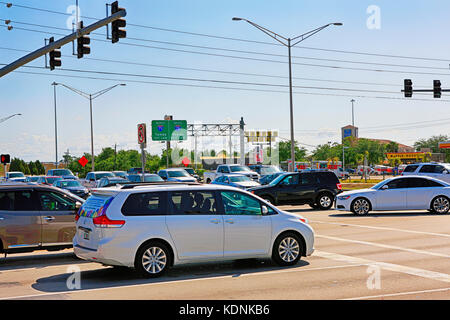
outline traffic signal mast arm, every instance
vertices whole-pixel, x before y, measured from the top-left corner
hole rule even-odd
[[[104,26],[126,16],[126,10],[123,9],[112,15],[96,22],[65,37],[59,40],[53,42],[27,55],[0,69],[0,78],[7,74],[24,65],[50,52],[63,46],[64,45],[73,41],[80,37],[87,35],[99,28]]]
[[[450,89],[442,89],[440,80],[434,80],[433,83],[433,89],[413,89],[412,83],[411,79],[405,79],[404,82],[404,89],[400,91],[404,93],[405,93],[405,97],[412,97],[413,92],[433,92],[434,94],[434,98],[440,98],[441,96],[441,92],[450,92]]]

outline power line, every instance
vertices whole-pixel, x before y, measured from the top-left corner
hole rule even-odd
[[[196,51],[177,49],[162,47],[152,46],[125,42],[122,41],[118,44],[123,45],[132,46],[145,48],[162,50],[169,51],[203,55],[229,58],[245,60],[276,63],[282,64],[286,64],[289,62],[284,61],[265,59],[249,57],[235,56],[213,53],[202,52]],[[315,67],[337,69],[345,70],[362,71],[374,72],[389,73],[396,73],[422,75],[427,75],[450,76],[450,73],[435,73],[427,72],[407,71],[397,70],[375,69],[360,68],[350,67],[346,67],[331,65],[309,64],[305,63],[293,62],[292,65],[298,65],[311,67]],[[52,33],[44,31],[27,29],[25,28],[15,27],[14,29],[32,32],[65,36],[65,34]],[[107,40],[91,38],[91,40],[109,43]]]
[[[257,92],[274,93],[282,93],[286,94],[288,91],[265,89],[246,88],[238,87],[232,87],[212,86],[192,84],[180,83],[159,82],[155,81],[148,81],[129,79],[105,78],[99,77],[70,75],[54,73],[45,73],[21,71],[13,71],[17,73],[37,75],[52,76],[96,80],[113,81],[130,82],[134,83],[151,84],[172,86],[191,87],[201,88],[220,89],[230,90],[247,91]],[[293,94],[306,95],[321,96],[344,97],[362,98],[372,99],[395,100],[406,100],[404,98],[380,96],[349,95],[328,93],[320,93],[302,92],[294,91]],[[440,102],[450,102],[450,100],[441,100],[419,99],[416,98],[407,100],[411,101]]]
[[[216,79],[206,79],[198,78],[180,77],[164,76],[143,74],[129,73],[117,72],[94,70],[71,69],[67,68],[59,68],[59,70],[64,71],[82,73],[91,73],[103,75],[114,76],[123,76],[143,78],[149,78],[169,80],[191,81],[198,82],[207,82],[225,84],[242,85],[246,85],[268,87],[279,87],[281,88],[288,87],[288,85],[282,84],[262,83],[258,82],[251,82],[235,81]],[[292,86],[295,88],[318,90],[345,91],[350,92],[380,93],[385,94],[397,94],[397,92],[390,91],[372,90],[358,89],[346,88],[324,87],[302,86]],[[24,66],[25,68],[46,69],[45,67],[31,66]],[[6,65],[5,63],[0,65]]]
[[[450,59],[436,58],[421,57],[398,55],[376,53],[352,51],[346,50],[329,49],[303,46],[296,46],[295,49],[302,49],[340,53],[345,54],[362,55],[376,57],[380,57],[401,59],[420,60],[427,61],[450,62]],[[173,29],[137,24],[127,23],[127,25],[137,27],[151,29],[168,32],[185,34],[197,36],[227,40],[260,44],[264,45],[281,46],[281,44],[263,41],[259,41],[248,39],[239,38],[199,33]],[[70,14],[62,12],[46,9],[27,6],[14,4],[12,7],[24,8],[32,10],[68,16],[70,16]],[[85,16],[81,16],[81,18],[95,20],[99,20],[99,18]],[[8,4],[8,2],[0,1],[3,4]]]
[[[89,60],[112,63],[117,63],[129,65],[143,66],[161,68],[165,68],[170,69],[191,71],[204,72],[225,74],[238,75],[250,76],[287,79],[287,76],[265,74],[253,73],[236,72],[219,70],[196,68],[192,68],[176,66],[164,65],[152,64],[119,60],[115,60],[103,58],[82,57],[87,60]],[[389,86],[394,86],[401,87],[402,85],[390,83],[359,82],[353,81],[348,81],[328,79],[308,78],[297,77],[293,77],[293,79],[298,80],[314,81],[325,82],[340,83],[349,84],[366,85]],[[17,48],[0,47],[0,50],[8,50],[13,51],[24,52],[28,53],[33,51],[30,50],[16,49]],[[61,57],[66,57],[75,59],[75,57],[71,55],[64,55]]]
[[[201,49],[231,52],[265,56],[280,57],[287,58],[287,55],[269,53],[254,51],[249,51],[226,48],[222,48],[189,44],[176,42],[163,41],[151,39],[136,38],[132,37],[127,37],[127,39],[136,41],[156,43],[162,44]],[[331,62],[368,65],[391,67],[412,68],[422,69],[441,70],[449,70],[449,67],[416,66],[418,65],[393,64],[383,63],[379,63],[363,61],[354,61],[338,59],[320,58],[315,57],[295,56],[291,58],[298,59]],[[27,23],[13,20],[11,22],[19,24],[34,26],[45,28],[61,30],[66,31],[67,29],[63,28],[39,24]],[[103,34],[94,32],[90,34],[103,36]],[[7,20],[1,19],[0,21],[5,21]]]

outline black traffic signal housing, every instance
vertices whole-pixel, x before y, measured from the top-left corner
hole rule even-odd
[[[118,19],[112,22],[112,35],[111,33],[112,39],[112,43],[114,43],[118,42],[120,38],[126,38],[126,31],[119,28],[122,28],[126,27],[126,20],[124,19]],[[120,8],[118,5],[118,1],[116,1],[111,4],[111,15],[112,15],[122,10],[124,10],[124,8]]]
[[[441,84],[440,80],[434,80],[433,83],[433,88],[434,98],[441,98]]]
[[[3,154],[0,156],[1,160],[1,163],[5,165],[9,163],[10,163],[10,155],[8,154]]]
[[[56,49],[55,49],[49,53],[50,59],[50,70],[54,70],[56,66],[57,67],[61,67],[62,63],[60,59],[58,58],[61,58],[61,51],[59,50],[60,48]],[[54,37],[52,37],[49,39],[49,43],[55,42],[54,41]]]
[[[90,44],[90,38],[86,35],[85,35],[78,38],[77,39],[77,56],[78,58],[82,58],[84,55],[85,54],[90,54],[90,47],[87,45]],[[81,20],[80,25],[80,29],[84,28],[83,27],[83,23]]]
[[[412,80],[410,79],[404,79],[404,91],[405,97],[412,97],[413,91]]]

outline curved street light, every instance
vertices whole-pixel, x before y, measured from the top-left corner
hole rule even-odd
[[[330,26],[341,26],[344,24],[339,22],[330,23],[292,38],[287,38],[276,33],[253,22],[247,19],[238,17],[233,17],[232,20],[235,21],[245,21],[266,34],[288,48],[289,68],[289,83],[290,105],[290,124],[291,146],[291,161],[289,165],[288,171],[294,171],[295,163],[294,129],[293,104],[292,81],[292,71],[291,52],[291,48],[296,45],[324,29]]]
[[[56,159],[56,167],[58,162],[57,159],[57,132],[56,127],[57,129],[56,116],[56,85],[60,85],[84,97],[85,98],[89,99],[90,103],[90,114],[91,136],[91,145],[92,167],[92,171],[95,171],[95,160],[94,156],[93,135],[93,128],[92,105],[92,100],[93,100],[113,89],[118,86],[126,86],[126,83],[120,83],[99,91],[91,94],[82,91],[74,88],[62,83],[53,82],[52,85],[54,86],[55,112],[55,137]]]

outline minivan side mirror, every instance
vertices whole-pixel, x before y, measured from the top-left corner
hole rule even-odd
[[[389,189],[389,186],[386,184],[381,187],[382,190],[386,190]]]

